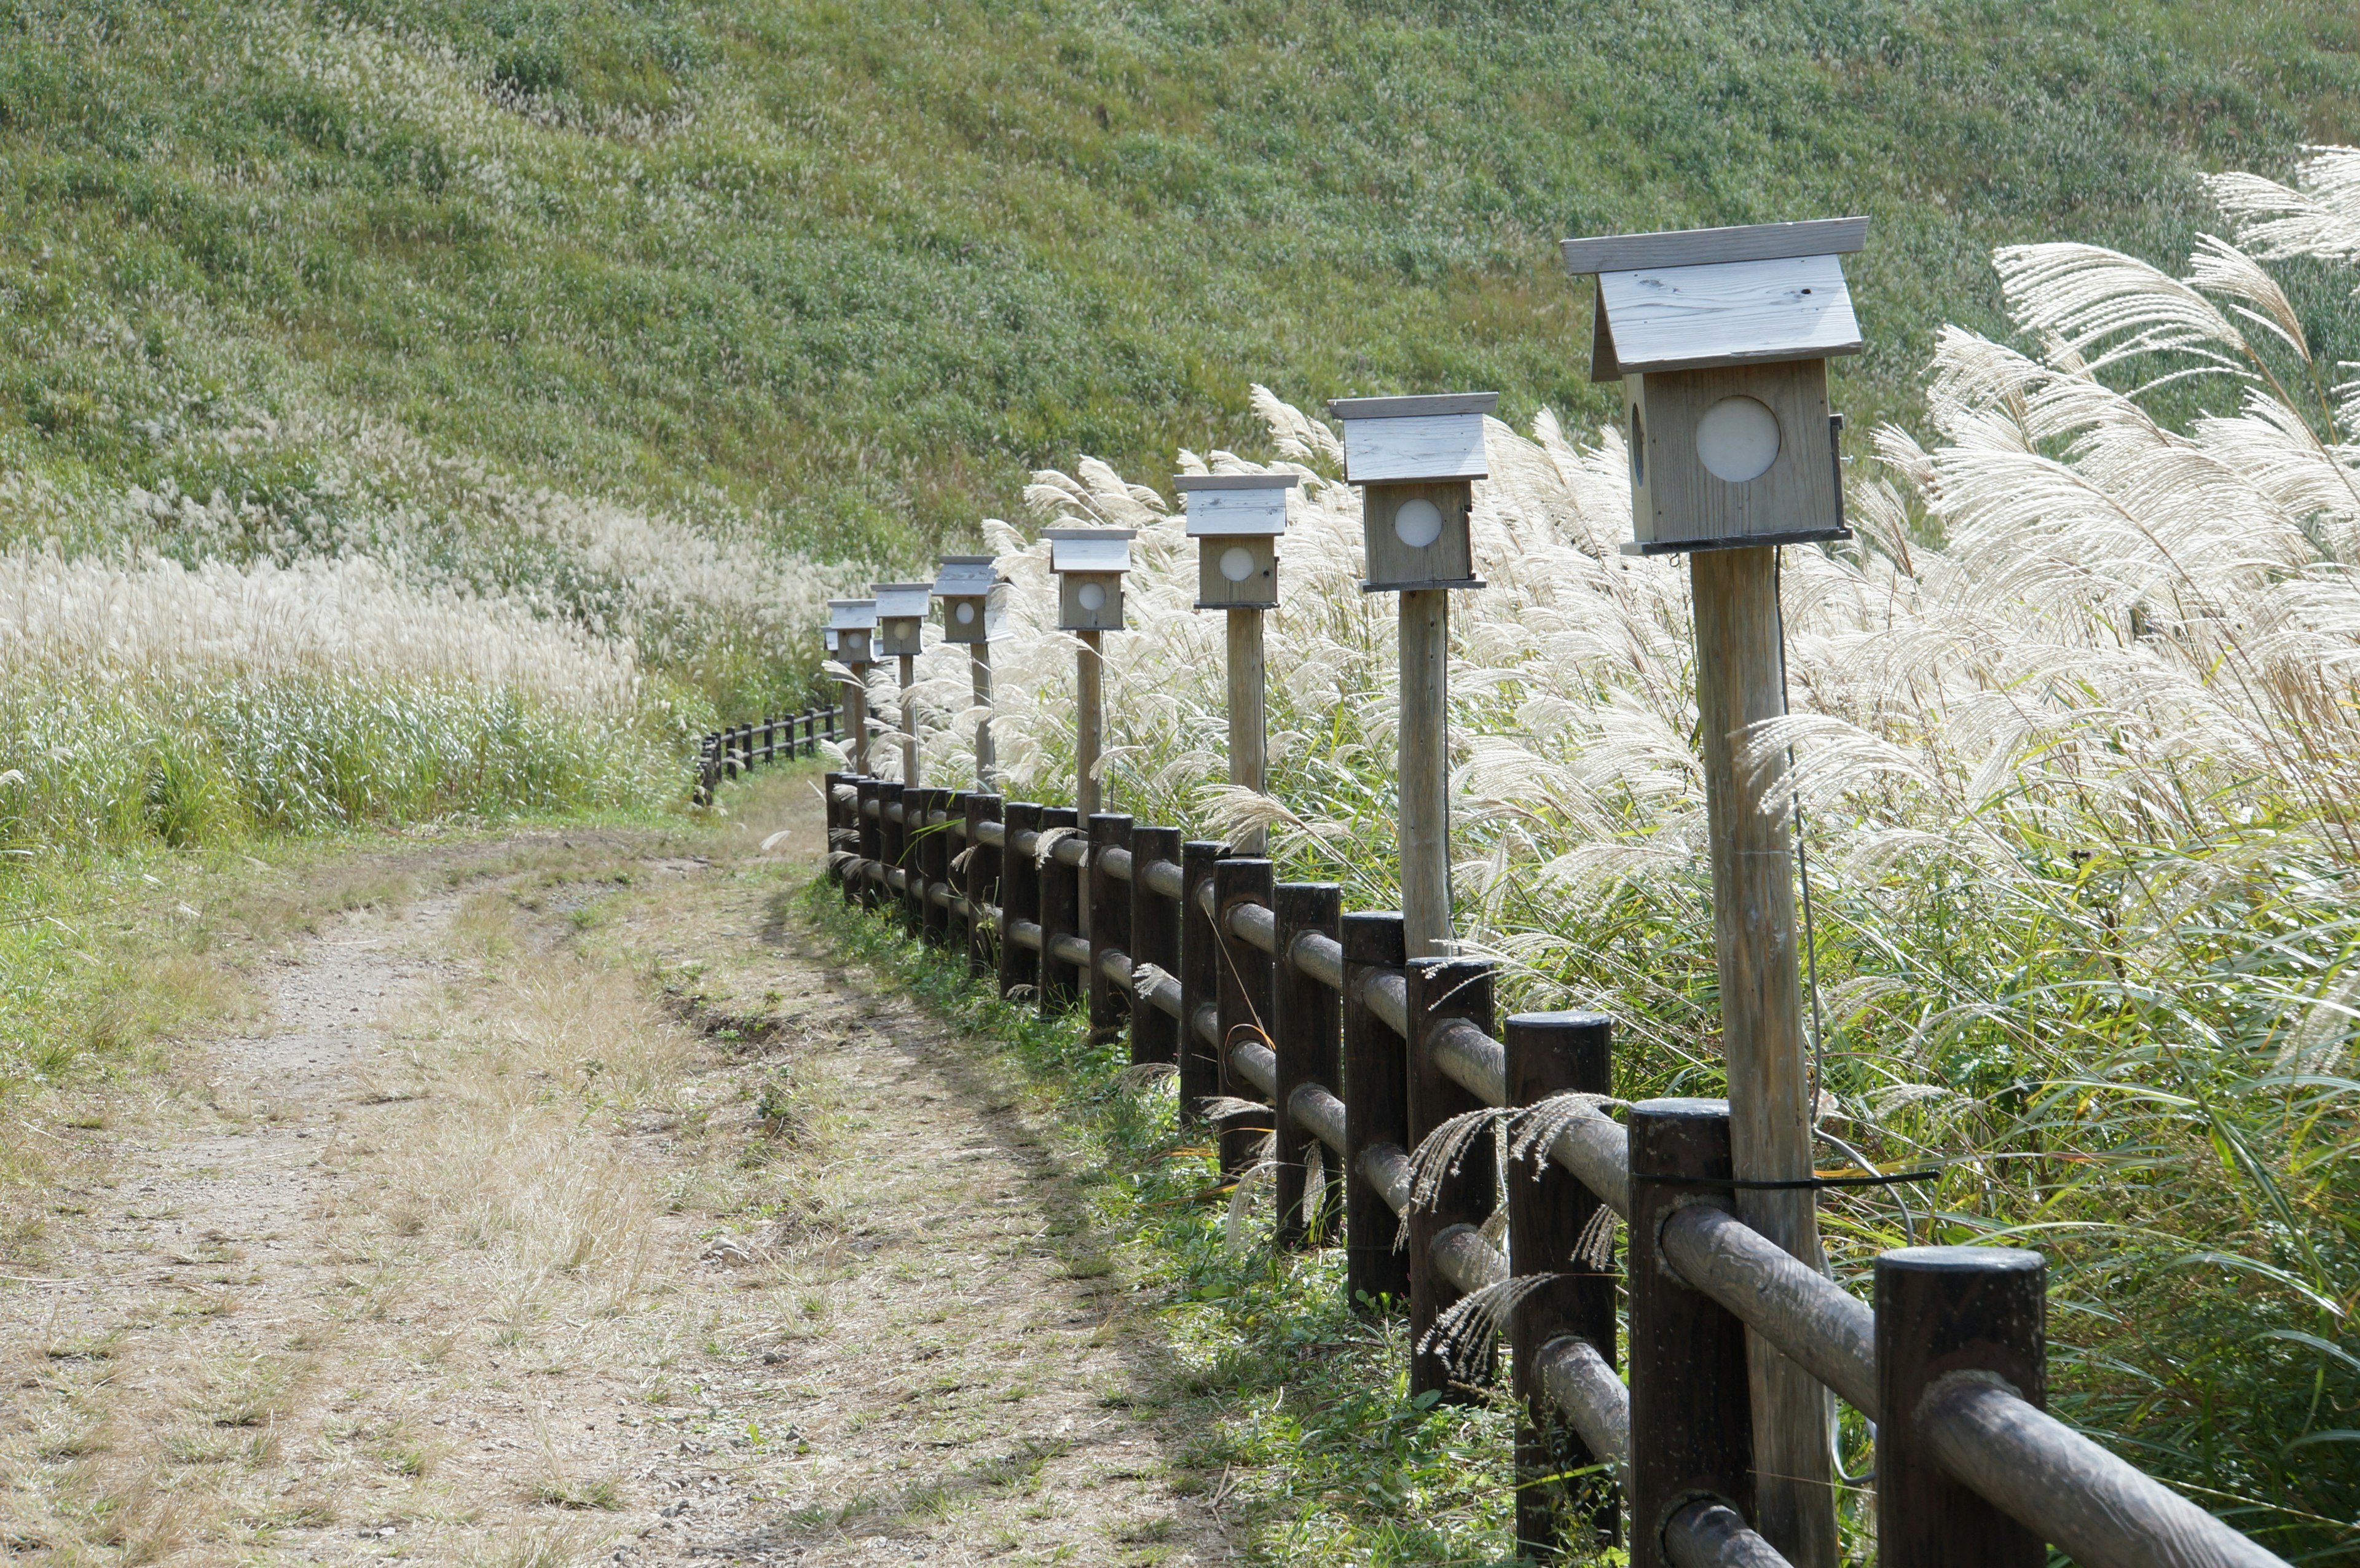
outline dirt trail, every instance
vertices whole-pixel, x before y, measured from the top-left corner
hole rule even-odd
[[[36,1271],[0,1283],[0,1347],[13,1374],[0,1436],[0,1539],[12,1561],[346,1563],[392,1558],[540,1567],[581,1563],[1228,1562],[1218,1493],[1174,1462],[1156,1353],[1127,1316],[1118,1271],[1090,1237],[1080,1190],[1026,1127],[989,1054],[833,967],[782,892],[819,852],[813,792],[781,778],[719,847],[612,835],[537,836],[390,861],[419,890],[337,919],[255,975],[268,1012],[251,1030],[191,1047],[170,1091],[121,1096],[95,1128],[36,1131],[73,1143]]]

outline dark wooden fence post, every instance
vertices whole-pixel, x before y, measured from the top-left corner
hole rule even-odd
[[[1335,883],[1283,883],[1271,891],[1278,950],[1273,967],[1272,1025],[1276,1060],[1275,1088],[1277,1243],[1284,1247],[1316,1246],[1336,1228],[1341,1190],[1336,1157],[1295,1124],[1289,1107],[1295,1090],[1307,1083],[1338,1093],[1339,997],[1335,990],[1297,968],[1290,957],[1296,940],[1306,933],[1338,936],[1342,889]],[[1324,1176],[1318,1191],[1309,1194],[1312,1216],[1305,1215],[1309,1156],[1316,1145]]]
[[[1014,1000],[1020,991],[1039,991],[1041,963],[1039,952],[1011,939],[1011,935],[1019,921],[1039,923],[1041,917],[1041,887],[1038,867],[1032,854],[1020,847],[1022,836],[1038,831],[1045,808],[1034,802],[1008,802],[1005,807],[1005,846],[1000,866],[1000,889],[1003,915],[1000,934],[999,975],[1001,996]]]
[[[1150,864],[1164,860],[1178,866],[1181,858],[1181,835],[1177,828],[1135,827],[1130,835],[1133,861],[1129,931],[1134,969],[1142,963],[1154,965],[1177,981],[1181,975],[1181,903],[1150,887],[1144,871]],[[1181,1024],[1136,990],[1131,1003],[1131,1062],[1179,1062],[1182,1036]]]
[[[1269,1045],[1273,985],[1271,956],[1235,935],[1229,928],[1229,910],[1244,903],[1268,907],[1273,877],[1273,864],[1264,858],[1225,858],[1215,864],[1214,885],[1218,919],[1213,928],[1218,970],[1219,1093],[1236,1099],[1259,1100],[1262,1091],[1236,1073],[1229,1058],[1238,1043],[1250,1040]],[[1225,1180],[1235,1181],[1251,1166],[1273,1127],[1269,1116],[1243,1112],[1218,1119],[1220,1170]]]
[[[1000,901],[1000,849],[983,842],[981,824],[1000,821],[1004,799],[996,793],[970,793],[966,798],[967,853],[962,887],[969,909],[967,930],[969,973],[975,979],[997,973],[998,960],[995,942],[1002,939],[993,925],[989,910]]]
[[[884,862],[884,824],[881,811],[871,812],[881,800],[882,780],[863,777],[855,779],[857,797],[855,825],[858,834],[860,856],[868,863]],[[869,875],[873,866],[863,866],[862,875],[847,887],[847,901],[856,898],[865,908],[873,909],[880,906],[885,892],[882,885]]]
[[[1039,1007],[1043,1013],[1061,1012],[1079,1000],[1084,975],[1079,966],[1055,956],[1051,946],[1055,937],[1079,935],[1082,918],[1079,872],[1051,855],[1037,855],[1041,892],[1042,952],[1040,964]],[[1044,808],[1041,818],[1043,838],[1054,829],[1076,827],[1078,814],[1073,808]]]
[[[1205,911],[1201,889],[1212,884],[1216,864],[1227,852],[1227,844],[1207,841],[1188,841],[1182,845],[1183,897],[1180,917],[1183,1005],[1179,1029],[1179,1106],[1183,1125],[1195,1125],[1200,1118],[1202,1101],[1218,1094],[1222,1073],[1218,1049],[1205,1040],[1196,1021],[1203,1008],[1217,1006],[1219,988],[1219,960],[1211,920]]]
[[[1099,953],[1115,951],[1131,957],[1130,915],[1131,903],[1127,884],[1112,876],[1105,865],[1108,850],[1131,851],[1133,820],[1126,814],[1101,813],[1092,816],[1088,823],[1090,853],[1085,874],[1089,917],[1087,923],[1092,953],[1091,972],[1087,977],[1090,1027],[1095,1038],[1111,1040],[1131,1018],[1130,997],[1124,988],[1109,978],[1098,962]]]
[[[907,867],[909,833],[905,805],[911,789],[899,780],[880,780],[879,797],[883,857],[886,866],[899,869]],[[889,882],[882,886],[881,896],[889,901],[892,910],[901,916],[906,931],[914,935],[914,923],[905,891],[896,894]],[[905,808],[897,818],[896,807]]]
[[[1727,1101],[1681,1098],[1642,1101],[1629,1114],[1631,1194],[1628,1254],[1631,1431],[1630,1561],[1633,1568],[1666,1568],[1663,1532],[1669,1517],[1692,1501],[1717,1497],[1750,1520],[1754,1518],[1753,1446],[1744,1329],[1736,1318],[1682,1282],[1658,1258],[1655,1238],[1666,1214],[1675,1206],[1703,1202],[1735,1212],[1728,1191],[1688,1183],[1730,1181],[1732,1172]]]
[[[1345,982],[1341,997],[1347,1138],[1345,1181],[1348,1293],[1355,1309],[1372,1312],[1383,1301],[1405,1306],[1410,1291],[1407,1257],[1394,1246],[1401,1221],[1361,1169],[1366,1150],[1387,1144],[1408,1149],[1407,1059],[1404,1041],[1366,1006],[1364,985],[1373,972],[1401,969],[1406,953],[1403,915],[1389,911],[1346,913],[1340,922]]]
[[[836,790],[843,777],[840,773],[829,771],[823,774],[824,836],[828,873],[841,882],[842,877],[833,855],[837,852],[846,849],[843,833],[845,813],[836,798]]]
[[[1488,1380],[1489,1366],[1455,1378],[1441,1353],[1415,1348],[1440,1313],[1463,1294],[1433,1265],[1433,1238],[1455,1225],[1481,1225],[1493,1211],[1497,1185],[1496,1129],[1488,1127],[1467,1145],[1457,1174],[1443,1177],[1430,1203],[1412,1205],[1407,1240],[1411,1294],[1411,1393],[1437,1392],[1451,1402],[1467,1402],[1474,1397],[1467,1385]],[[1465,1018],[1487,1033],[1492,1029],[1492,965],[1477,960],[1413,958],[1407,965],[1408,1078],[1408,1132],[1412,1149],[1452,1116],[1482,1108],[1482,1102],[1442,1072],[1428,1044],[1435,1025],[1448,1018]]]
[[[1519,1418],[1517,1457],[1518,1550],[1539,1558],[1578,1546],[1563,1527],[1579,1516],[1602,1542],[1618,1534],[1618,1489],[1610,1476],[1595,1476],[1578,1483],[1548,1480],[1600,1464],[1544,1399],[1537,1375],[1543,1347],[1564,1334],[1583,1337],[1612,1367],[1617,1355],[1614,1276],[1576,1257],[1576,1247],[1603,1203],[1579,1181],[1539,1151],[1511,1161],[1508,1173],[1511,1271],[1514,1277],[1560,1276],[1523,1300],[1510,1325]],[[1566,1093],[1611,1094],[1612,1024],[1608,1016],[1582,1011],[1514,1014],[1504,1022],[1506,1088],[1511,1105],[1524,1108]]]
[[[1998,1377],[2035,1408],[2045,1409],[2045,1258],[2032,1251],[1973,1247],[1920,1247],[1886,1250],[1875,1262],[1877,1394],[1884,1418],[1876,1428],[1876,1501],[1879,1561],[1884,1568],[2040,1568],[2049,1558],[2042,1539],[1945,1474],[1927,1453],[1916,1432],[1915,1415],[1930,1385],[1954,1375]]]
[[[774,717],[766,717],[761,725],[760,752],[760,760],[767,764],[776,758],[776,733],[779,721]]]
[[[941,948],[948,946],[956,911],[952,906],[949,866],[954,841],[950,829],[951,822],[963,819],[962,798],[949,789],[930,788],[925,835],[921,842],[921,861],[924,873],[923,932],[928,946]],[[938,824],[931,820],[938,813],[945,819]]]

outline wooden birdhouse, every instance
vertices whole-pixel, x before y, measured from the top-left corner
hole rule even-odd
[[[1562,245],[1568,270],[1598,278],[1590,379],[1622,381],[1635,534],[1624,553],[1647,554],[1846,539],[1837,437],[1841,420],[1829,408],[1827,359],[1860,352],[1863,341],[1838,257],[1863,249],[1868,219],[1855,218],[1568,240]]]
[[[876,619],[876,602],[872,599],[829,600],[830,611],[829,630],[835,634],[837,659],[843,664],[857,669],[873,663],[872,638]]]
[[[931,604],[932,587],[931,583],[875,584],[872,590],[880,631],[879,650],[881,657],[916,656],[922,652],[922,630]]]
[[[1052,568],[1060,577],[1059,628],[1070,630],[1122,630],[1122,578],[1131,567],[1130,544],[1136,530],[1111,528],[1050,528],[1042,535],[1052,541]]]
[[[1274,608],[1278,603],[1275,586],[1276,544],[1286,525],[1288,495],[1301,481],[1293,474],[1175,475],[1175,485],[1185,500],[1186,535],[1198,540],[1199,581],[1197,608]]]
[[[988,641],[993,615],[992,595],[1000,582],[990,556],[955,556],[943,558],[940,572],[932,591],[943,606],[945,640],[955,644],[980,644]]]
[[[1488,477],[1482,419],[1496,407],[1496,393],[1334,399],[1328,408],[1343,421],[1347,479],[1362,489],[1367,573],[1363,592],[1481,588],[1473,572],[1470,523],[1473,480]]]

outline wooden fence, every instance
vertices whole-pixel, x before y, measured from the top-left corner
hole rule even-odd
[[[744,724],[705,735],[699,746],[697,775],[692,797],[698,805],[710,805],[718,783],[764,762],[815,755],[819,740],[839,740],[840,711],[832,701],[800,713]]]
[[[2088,1568],[2258,1568],[2282,1561],[2045,1411],[2045,1260],[2036,1252],[1984,1247],[1904,1247],[1875,1259],[1874,1304],[1861,1301],[1738,1220],[1732,1180],[1728,1103],[1697,1098],[1642,1101],[1618,1124],[1585,1097],[1611,1094],[1611,1018],[1575,1011],[1495,1016],[1493,966],[1463,957],[1406,961],[1401,914],[1344,911],[1337,885],[1274,882],[1273,863],[1110,813],[1078,822],[1073,809],[831,772],[826,789],[830,869],[849,900],[898,915],[912,936],[965,955],[971,973],[1051,1012],[1084,1007],[1093,1029],[1128,1031],[1132,1061],[1175,1066],[1184,1117],[1214,1109],[1223,1173],[1233,1180],[1272,1138],[1279,1247],[1344,1246],[1353,1301],[1409,1306],[1412,1391],[1462,1400],[1497,1374],[1489,1355],[1455,1367],[1430,1337],[1438,1318],[1470,1293],[1502,1285],[1519,1421],[1514,1460],[1519,1549],[1544,1557],[1565,1550],[1568,1530],[1628,1534],[1633,1568],[1771,1568],[1786,1561],[1750,1526],[1754,1491],[1745,1334],[1756,1334],[1876,1425],[1876,1544],[1881,1568],[2046,1568],[2049,1543]],[[1415,1166],[1411,1152],[1451,1117],[1487,1107],[1512,1110],[1505,1250],[1491,1240],[1498,1122],[1487,1123],[1460,1160]],[[1622,1274],[1598,1264],[1601,1208],[1628,1223]],[[1618,1372],[1618,1287],[1627,1297],[1628,1381]],[[1612,1476],[1615,1488],[1580,1488],[1583,1475]]]

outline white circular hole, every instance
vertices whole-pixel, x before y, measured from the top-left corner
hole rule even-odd
[[[1252,552],[1241,546],[1230,546],[1218,558],[1218,565],[1222,577],[1231,583],[1242,583],[1254,574],[1256,566]]]
[[[956,607],[955,612],[957,622],[962,625],[971,625],[976,617],[975,606],[970,603],[960,603]]]
[[[1442,530],[1443,514],[1436,504],[1424,498],[1415,498],[1404,503],[1396,511],[1393,520],[1394,531],[1403,543],[1413,548],[1423,549],[1435,543]]]
[[[1094,613],[1103,608],[1106,603],[1106,592],[1102,585],[1095,583],[1087,583],[1078,589],[1077,601],[1084,610]]]
[[[1722,399],[1708,409],[1698,424],[1695,441],[1698,457],[1710,474],[1727,483],[1745,483],[1762,475],[1774,464],[1780,452],[1780,433],[1775,418],[1768,408],[1753,397],[1738,396]]]

